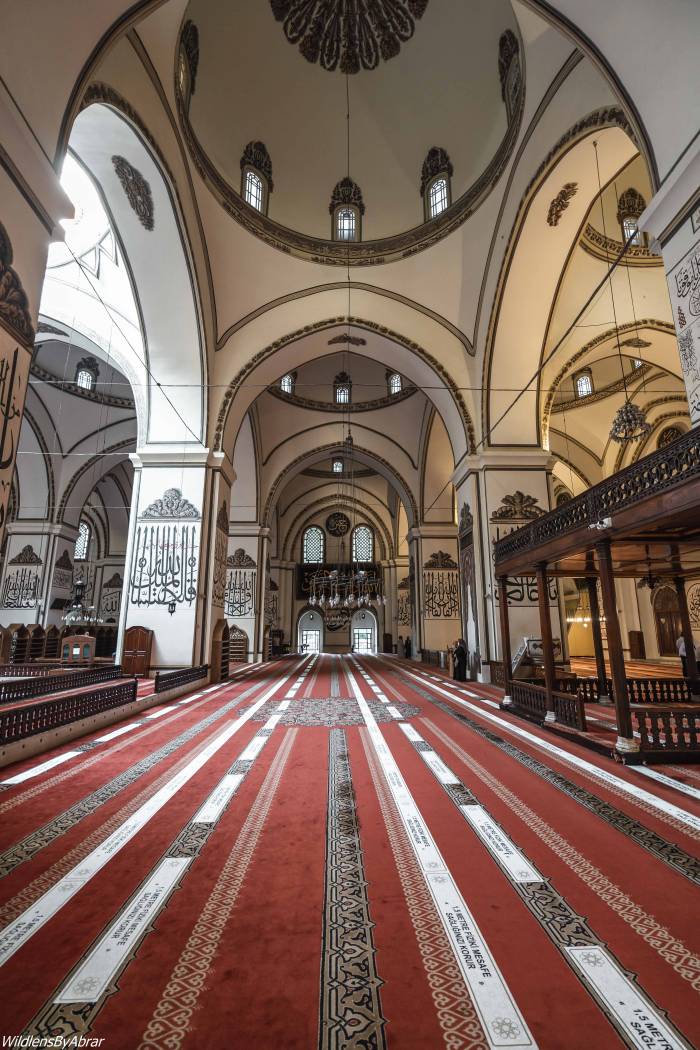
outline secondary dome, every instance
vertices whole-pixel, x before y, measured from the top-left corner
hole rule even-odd
[[[191,0],[182,23],[176,79],[181,120],[197,166],[228,212],[269,243],[315,261],[360,264],[400,257],[428,246],[460,225],[488,194],[508,158],[517,133],[523,100],[522,55],[510,0],[384,0],[377,2],[266,0],[241,6],[218,0]],[[447,196],[436,211],[427,207],[425,196],[438,162],[447,174]],[[349,202],[356,207],[355,239],[337,240],[336,210]],[[264,176],[250,195],[244,185],[248,170]]]

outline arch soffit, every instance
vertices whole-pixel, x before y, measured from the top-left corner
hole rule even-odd
[[[413,458],[409,451],[395,439],[375,428],[353,419],[352,424],[353,434],[361,440],[369,441],[375,438],[394,446],[398,454],[408,460],[412,469],[419,470],[419,465]],[[301,436],[330,428],[337,433],[338,420],[328,419],[320,423],[295,430],[276,444],[267,454],[261,464],[263,468],[268,467],[275,456],[291,443],[299,440]]]
[[[49,447],[41,427],[26,403],[23,412],[22,425],[26,421],[42,453],[42,460],[46,482],[46,489],[45,493],[46,505],[45,515],[32,515],[32,517],[45,517],[50,521],[55,510],[56,492],[55,477]],[[14,473],[19,487],[22,488],[22,464],[23,456],[18,448]],[[28,495],[28,490],[32,490],[32,499],[34,499],[35,482],[24,485],[23,489]]]
[[[482,422],[485,444],[498,445],[498,441],[490,441],[490,430],[501,413],[494,404],[492,381],[503,314],[503,307],[516,256],[524,241],[529,220],[535,221],[534,204],[542,199],[544,206],[555,198],[560,187],[552,177],[564,159],[574,160],[573,155],[592,135],[597,134],[599,142],[602,135],[620,130],[624,133],[635,150],[633,127],[621,108],[614,106],[598,108],[575,123],[562,135],[543,160],[530,181],[520,201],[501,263],[487,328],[482,366]],[[563,272],[573,243],[578,241],[578,222],[573,238],[568,236],[560,242],[559,258],[551,264],[550,274],[557,282]],[[532,340],[528,378],[535,372],[540,363],[542,339]],[[595,192],[577,199],[577,215],[581,208],[581,203],[585,201],[584,212],[588,214]],[[543,258],[549,258],[549,254],[539,253]],[[544,317],[542,330],[548,321]]]
[[[181,385],[181,395],[171,389],[168,396],[203,443],[206,432],[208,373],[199,282],[176,180],[157,142],[131,104],[109,84],[94,81],[85,92],[71,132],[70,146],[96,183],[127,266],[142,333],[145,357],[152,381],[147,386],[149,440],[164,440],[154,434],[154,410],[158,406],[154,391],[159,384]],[[141,228],[113,169],[111,154],[124,152],[151,189],[153,201],[152,228]],[[184,441],[194,441],[194,436],[165,401],[161,401],[160,412],[173,421],[161,429],[172,434],[172,425],[183,432]],[[182,269],[170,267],[168,285],[159,284],[157,259],[166,256],[172,261],[182,260]],[[175,358],[172,347],[186,345],[188,353]],[[186,403],[187,389],[199,389],[199,394]],[[197,357],[191,353],[193,343],[198,349]],[[172,309],[174,301],[180,304],[179,312]],[[99,123],[100,135],[94,131]]]
[[[122,452],[125,460],[129,452],[135,451],[135,440],[131,438],[107,447],[98,454],[85,461],[83,465],[77,470],[68,483],[62,495],[55,514],[55,523],[64,523],[69,505],[69,501],[74,493],[79,496],[78,486],[81,490],[89,484],[84,497],[80,503],[82,509],[89,494],[102,477],[114,469],[116,456]]]
[[[255,372],[270,362],[276,353],[322,331],[349,324],[354,328],[364,330],[393,342],[420,360],[437,378],[438,384],[449,394],[457,415],[463,440],[457,445],[447,420],[444,420],[453,449],[455,461],[461,458],[457,453],[461,446],[465,446],[465,452],[474,452],[476,446],[474,426],[462,392],[450,373],[436,358],[416,342],[378,323],[358,317],[337,316],[316,321],[278,338],[256,353],[243,365],[229,383],[223,396],[217,418],[213,441],[214,450],[221,451],[225,441],[233,447],[234,442],[226,440],[225,436],[233,406],[239,394],[252,379]],[[278,367],[274,371],[268,366],[264,381],[259,381],[258,386],[267,386],[274,382],[286,369]],[[251,393],[238,411],[240,419],[235,425],[236,434],[247,409],[257,395]],[[361,355],[364,348],[356,346],[352,351]],[[370,356],[370,352],[365,352],[365,356]]]
[[[393,465],[373,451],[353,445],[353,457],[369,466],[374,467],[397,491],[406,511],[410,528],[416,526],[419,520],[418,504],[411,488]],[[270,488],[263,511],[262,522],[263,526],[269,526],[272,510],[283,487],[307,465],[319,459],[342,451],[343,442],[335,442],[306,452],[288,464],[277,476]]]
[[[344,510],[348,505],[360,507],[362,515],[373,528],[379,539],[381,546],[381,560],[393,557],[393,544],[388,531],[377,512],[368,507],[356,498],[344,497],[343,503],[339,504],[335,496],[327,496],[319,499],[314,503],[304,508],[294,519],[287,530],[282,547],[282,558],[289,559],[296,548],[302,534],[306,527],[312,523],[320,510],[332,507]]]
[[[561,384],[575,367],[580,366],[607,355],[607,344],[614,339],[617,332],[626,337],[643,329],[675,337],[675,330],[673,324],[655,319],[643,319],[637,322],[629,322],[607,330],[597,335],[569,357],[550,382],[542,407],[541,420],[541,441],[546,442],[549,431],[554,397]],[[629,356],[638,356],[639,351],[632,351]]]

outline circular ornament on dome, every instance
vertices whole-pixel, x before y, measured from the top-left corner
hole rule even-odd
[[[348,533],[351,523],[347,516],[341,512],[335,512],[326,519],[326,528],[329,533],[334,536],[343,536]]]

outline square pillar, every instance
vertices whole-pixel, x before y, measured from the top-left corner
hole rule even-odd
[[[633,735],[632,724],[621,635],[617,608],[610,540],[601,540],[595,547],[598,563],[604,614],[606,619],[606,627],[608,650],[618,731],[616,749],[619,754],[626,756],[633,755],[639,752],[639,745]]]
[[[546,707],[545,722],[552,722],[556,720],[553,695],[555,684],[555,676],[553,642],[547,577],[546,568],[546,563],[539,563],[536,567],[537,586],[540,624],[543,654],[546,695]]]

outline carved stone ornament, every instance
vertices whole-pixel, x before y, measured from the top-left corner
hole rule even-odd
[[[365,208],[360,187],[349,177],[346,176],[336,184],[333,190],[329,207],[329,213],[333,214],[337,207],[350,205],[357,208],[362,216],[365,212]]]
[[[274,186],[272,178],[272,164],[271,159],[265,144],[260,141],[250,141],[245,148],[240,162],[241,172],[247,166],[254,168],[266,179],[268,191],[272,192]]]
[[[15,557],[10,560],[9,564],[14,565],[42,565],[42,560],[34,550],[32,545],[29,544],[24,546],[20,552]]]
[[[507,495],[502,498],[500,507],[491,516],[491,521],[503,521],[532,520],[544,514],[544,509],[538,506],[539,498],[524,493],[517,489],[512,495]]]
[[[621,224],[625,218],[638,219],[646,208],[646,202],[643,196],[635,188],[630,187],[621,194],[618,200],[617,220]]]
[[[130,205],[144,228],[151,232],[154,228],[154,206],[152,194],[149,184],[142,174],[123,157],[115,154],[112,158],[113,166],[128,200]]]
[[[465,533],[473,529],[473,524],[474,520],[468,503],[463,503],[460,513],[459,532],[460,534]]]
[[[429,151],[423,163],[421,174],[420,192],[422,197],[425,193],[426,187],[431,180],[438,175],[445,174],[451,178],[453,174],[453,166],[446,150],[440,147],[432,147]]]
[[[227,558],[227,567],[236,568],[256,568],[256,561],[247,554],[243,548],[237,548],[232,555]]]
[[[201,517],[200,513],[194,505],[183,497],[181,490],[177,488],[171,488],[166,490],[162,497],[156,500],[147,507],[140,516],[141,519],[151,519],[199,520]]]
[[[367,341],[364,338],[343,333],[328,340],[328,345],[344,344],[356,346],[365,346]]]
[[[64,548],[64,552],[56,562],[55,565],[56,568],[63,569],[72,572],[73,566],[68,550]]]
[[[228,535],[229,521],[228,505],[224,499],[217,515],[216,528]]]
[[[55,326],[43,321],[39,321],[37,325],[37,333],[42,334],[53,334],[65,338],[67,337],[67,333]]]
[[[103,583],[103,589],[121,589],[123,586],[123,578],[119,572],[115,572],[109,579]]]
[[[458,569],[458,565],[454,560],[449,553],[439,550],[432,554],[428,560],[424,564],[424,569]]]
[[[5,227],[0,222],[0,317],[5,324],[24,345],[30,345],[34,343],[35,334],[30,314],[28,300],[18,275],[12,267],[13,253],[11,242]]]
[[[650,341],[645,340],[639,337],[632,337],[622,341],[620,345],[623,347],[628,347],[634,349],[644,349],[649,347],[652,345]]]
[[[334,512],[326,519],[326,528],[329,533],[334,536],[342,536],[347,534],[351,525],[350,521],[346,515],[341,512]]]
[[[509,28],[501,36],[499,42],[499,49],[498,68],[502,97],[505,101],[506,95],[506,87],[508,75],[512,61],[519,54],[519,46],[518,41],[514,33]]]
[[[547,224],[553,227],[558,225],[562,215],[569,205],[570,201],[577,192],[578,186],[577,182],[567,182],[552,201],[549,207],[547,218]]]
[[[190,93],[192,96],[195,92],[196,80],[199,60],[199,34],[197,26],[191,20],[187,20],[184,25],[181,36],[181,45],[185,54],[189,71]]]
[[[338,69],[344,74],[357,74],[361,69],[370,70],[377,68],[381,60],[387,61],[399,54],[401,45],[411,39],[415,30],[415,22],[424,16],[429,0],[269,0],[276,21],[282,22],[286,39],[292,44],[298,44],[300,53],[311,63],[317,63],[328,72]]]
[[[409,576],[406,576],[398,583],[397,588],[398,591],[409,591],[410,587],[410,580]]]

